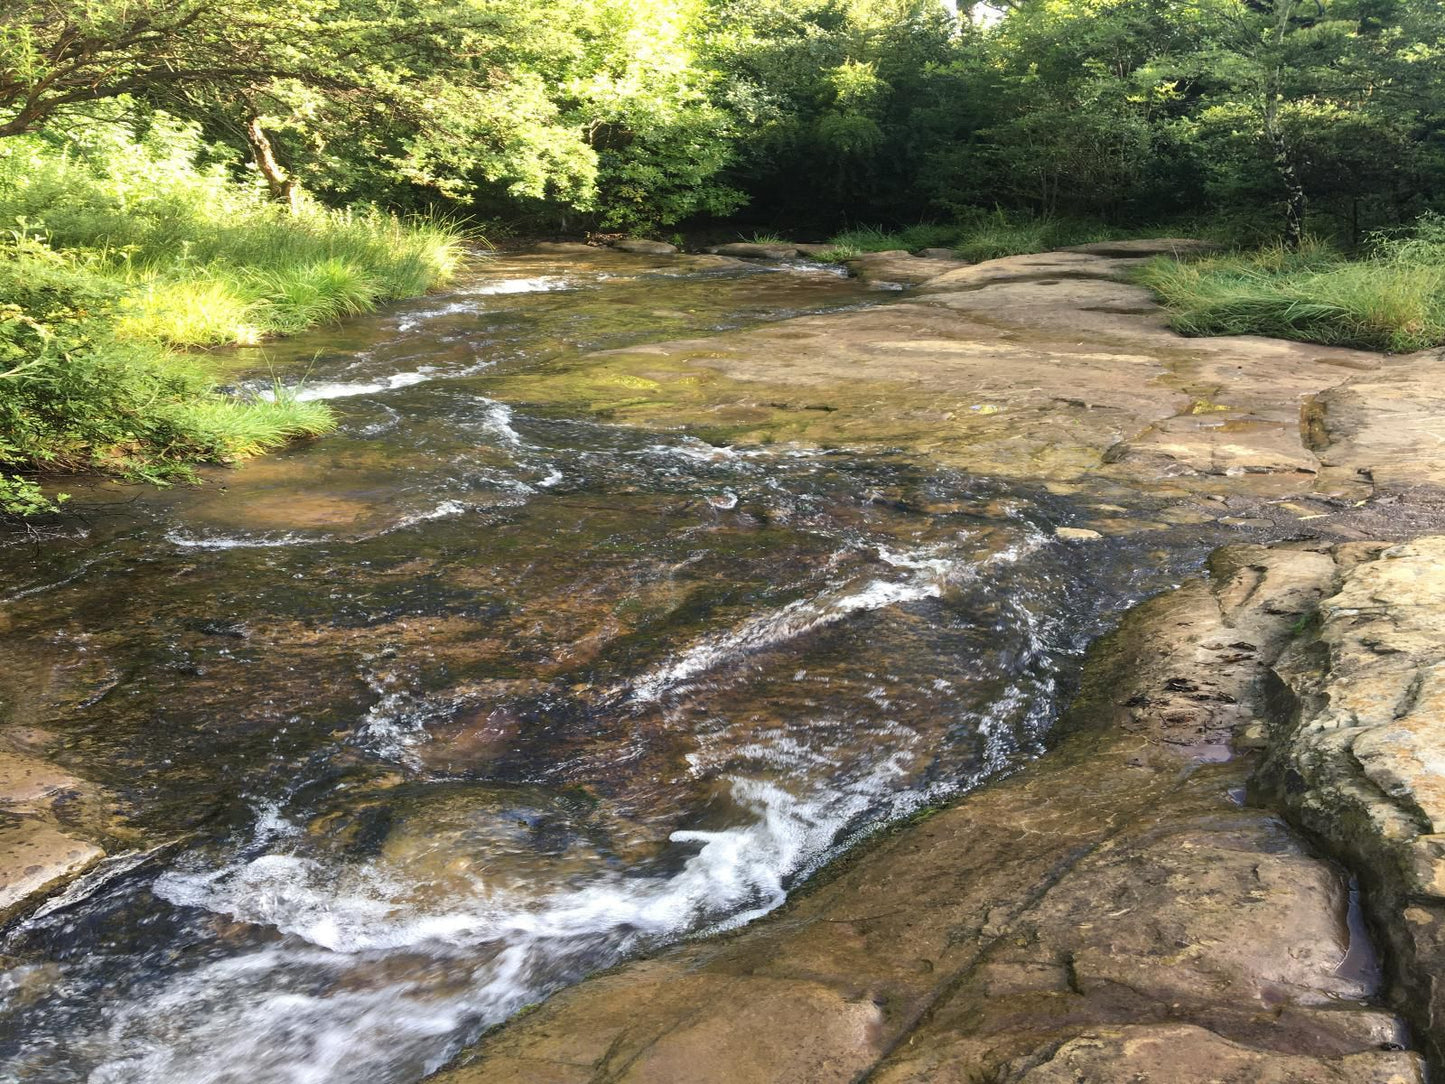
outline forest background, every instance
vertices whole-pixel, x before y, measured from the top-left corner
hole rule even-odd
[[[1402,350],[1445,339],[1445,83],[1445,11],[1437,0],[1036,0],[952,8],[940,0],[287,0],[13,0],[0,15],[0,466],[15,471],[98,467],[155,480],[186,475],[195,460],[236,458],[331,425],[325,408],[276,396],[245,402],[217,394],[197,350],[293,331],[428,289],[456,269],[465,232],[497,238],[611,231],[668,238],[778,234],[858,248],[948,246],[975,260],[1095,237],[1147,232],[1204,233],[1245,251],[1204,265],[1154,267],[1150,280],[1188,331],[1253,330]],[[0,508],[43,512],[54,505],[29,479],[0,473]]]

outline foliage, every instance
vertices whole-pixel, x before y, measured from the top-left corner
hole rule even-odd
[[[1377,237],[1368,258],[1351,261],[1315,241],[1292,253],[1277,245],[1254,253],[1215,257],[1188,263],[1162,259],[1150,262],[1139,280],[1154,290],[1171,310],[1174,327],[1186,334],[1258,334],[1338,345],[1407,352],[1445,344],[1445,219],[1429,215],[1413,230]]]
[[[1302,219],[1354,246],[1374,228],[1402,224],[1430,207],[1445,177],[1445,12],[1436,0],[1008,0],[992,21],[954,15],[941,0],[300,0],[280,7],[247,0],[20,0],[0,14],[0,133],[68,133],[99,107],[141,126],[160,109],[199,123],[229,169],[247,159],[266,196],[293,207],[361,201],[415,209],[442,203],[468,215],[546,228],[652,230],[753,206],[753,220],[832,229],[849,222],[910,223],[921,215],[970,222],[986,208],[1041,221],[1091,219],[1117,226],[1211,213],[1260,238],[1298,233]]]
[[[58,511],[61,504],[70,498],[68,494],[60,493],[53,498],[47,495],[38,483],[31,479],[0,474],[0,513],[16,516],[33,516]]]
[[[288,213],[253,187],[236,185],[220,165],[199,168],[193,163],[207,152],[196,128],[161,115],[137,141],[114,124],[94,123],[72,127],[64,136],[23,136],[0,143],[0,219],[68,254],[117,290],[116,331],[122,341],[160,341],[179,346],[251,343],[268,334],[292,332],[369,309],[380,301],[419,294],[452,274],[460,257],[455,229],[421,220],[405,223],[373,209],[351,212],[309,208],[297,216]]]
[[[220,167],[195,164],[206,156],[195,128],[158,117],[138,143],[112,124],[78,126],[65,136],[19,136],[0,144],[0,221],[13,224],[0,238],[0,469],[100,469],[154,481],[190,477],[192,462],[236,460],[331,428],[335,421],[324,404],[281,398],[244,400],[217,393],[203,357],[175,353],[172,347],[253,341],[264,334],[289,332],[365,310],[383,299],[418,293],[450,274],[460,258],[455,231],[443,225],[401,222],[376,210],[287,212],[251,186],[237,185]],[[29,515],[53,508],[31,481],[8,474],[0,476],[0,507]]]
[[[194,460],[230,460],[331,428],[331,415],[312,404],[244,402],[216,394],[201,361],[168,352],[157,343],[118,341],[113,326],[124,288],[34,241],[22,237],[0,247],[0,464],[55,469],[98,467],[157,480],[187,475]]]

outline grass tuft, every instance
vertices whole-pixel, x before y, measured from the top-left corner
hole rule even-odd
[[[1137,231],[1126,231],[1092,220],[1046,218],[997,211],[977,215],[953,224],[921,223],[897,230],[874,226],[860,226],[842,232],[829,239],[830,249],[823,258],[841,262],[871,252],[898,250],[917,252],[925,248],[951,248],[959,258],[977,262],[1013,255],[1036,253],[1068,245],[1118,238]]]
[[[1298,252],[1287,252],[1278,246],[1187,262],[1164,258],[1151,261],[1139,273],[1139,281],[1153,290],[1171,311],[1173,327],[1187,335],[1255,334],[1325,344],[1407,353],[1445,344],[1445,218],[1426,216],[1409,232],[1376,238],[1365,258],[1350,260],[1314,241]]]

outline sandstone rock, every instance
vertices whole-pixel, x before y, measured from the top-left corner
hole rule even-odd
[[[846,262],[847,266],[858,277],[867,282],[892,282],[907,285],[918,285],[929,281],[949,271],[961,269],[970,266],[966,261],[914,256],[904,249],[864,254]]]
[[[779,260],[794,258],[799,254],[798,246],[788,243],[771,243],[737,242],[712,247],[709,251],[718,255],[746,258]]]
[[[606,412],[616,422],[723,427],[732,439],[913,449],[949,466],[1048,485],[1112,482],[1166,496],[1231,496],[1238,519],[1254,519],[1244,502],[1321,496],[1358,502],[1385,488],[1425,484],[1445,469],[1420,449],[1445,438],[1435,422],[1445,411],[1428,405],[1413,414],[1412,397],[1434,394],[1425,385],[1445,386],[1439,362],[1252,337],[1184,338],[1175,333],[1148,291],[1121,281],[1143,250],[1131,241],[1124,257],[1075,251],[1011,257],[937,273],[941,263],[900,253],[869,256],[901,279],[924,267],[935,273],[907,300],[853,312],[805,316],[746,330],[591,354],[563,375],[553,371],[504,374],[497,390],[509,398]],[[826,387],[829,412],[791,409]],[[650,381],[646,398],[635,394],[639,377]]]
[[[614,242],[612,247],[623,252],[648,255],[670,255],[675,254],[680,250],[674,245],[661,241],[642,239],[633,239],[629,238]]]
[[[803,243],[796,246],[798,254],[807,258],[814,259],[825,257],[836,251],[836,246],[830,243]]]
[[[882,840],[827,881],[771,917],[720,941],[688,943],[566,991],[481,1043],[463,1063],[435,1078],[448,1084],[521,1081],[840,1084],[862,1078],[895,1084],[965,1084],[976,1081],[1298,1081],[1418,1084],[1421,1059],[1402,1049],[1404,1025],[1371,1003],[1378,992],[1373,970],[1340,965],[1368,953],[1346,922],[1349,892],[1344,877],[1269,811],[1242,808],[1230,795],[1243,787],[1254,762],[1233,756],[1232,736],[1258,720],[1267,700],[1267,665],[1289,641],[1300,615],[1332,591],[1338,567],[1328,547],[1240,547],[1218,555],[1209,578],[1147,603],[1092,652],[1081,694],[1061,727],[1058,747],[1028,769]]]
[[[1378,1051],[1333,1058],[1278,1054],[1245,1048],[1195,1026],[1109,1028],[1067,1042],[1041,1064],[1005,1078],[1011,1084],[1074,1084],[1082,1080],[1094,1084],[1330,1084],[1414,1084],[1424,1079],[1416,1059],[1407,1053]]]
[[[1437,350],[1381,360],[1375,373],[1360,375],[1320,394],[1309,405],[1314,411],[1305,420],[1313,423],[1313,448],[1323,464],[1356,468],[1367,463],[1373,485],[1388,490],[1405,490],[1419,485],[1445,486],[1445,460],[1435,451],[1445,439],[1445,356]]]
[[[540,242],[532,246],[532,250],[539,253],[556,254],[594,255],[598,250],[594,247],[578,242]]]
[[[919,250],[916,255],[921,258],[933,260],[943,260],[959,262],[968,262],[962,260],[953,249],[941,247],[930,247]]]
[[[1263,778],[1287,809],[1362,872],[1366,903],[1378,925],[1387,931],[1401,977],[1400,1001],[1432,1043],[1437,1059],[1445,1055],[1445,992],[1438,979],[1445,971],[1445,836],[1445,561],[1445,538],[1430,535],[1401,546],[1344,547],[1338,552],[1337,586],[1301,624],[1301,636],[1274,668],[1289,697],[1280,701]]]
[[[1101,533],[1095,530],[1085,528],[1063,527],[1056,527],[1054,533],[1057,537],[1065,540],[1080,541],[1096,540],[1104,537]]]
[[[99,847],[61,831],[58,827],[39,818],[27,817],[6,817],[0,815],[0,874],[0,921],[7,919],[30,901],[59,887],[98,861],[105,854]]]

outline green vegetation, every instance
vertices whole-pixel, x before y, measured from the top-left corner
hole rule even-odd
[[[1153,289],[1173,312],[1173,325],[1184,334],[1258,334],[1330,344],[1409,353],[1445,343],[1445,219],[1429,215],[1412,231],[1377,238],[1366,257],[1350,261],[1320,243],[1307,241],[1294,253],[1281,246],[1190,262],[1157,259],[1144,269],[1139,281]]]
[[[1158,235],[1159,229],[1129,228],[1096,220],[1072,218],[1049,218],[1023,213],[1013,213],[998,210],[988,214],[975,214],[953,224],[923,223],[892,231],[880,226],[857,227],[834,234],[827,243],[833,248],[827,255],[832,259],[845,260],[863,253],[898,250],[916,252],[926,248],[949,248],[960,258],[977,262],[1013,255],[1042,252],[1066,246],[1133,236]]]
[[[834,235],[835,256],[889,248],[947,247],[974,260],[1140,233],[1145,222],[1265,249],[1261,255],[1150,269],[1149,278],[1189,330],[1244,329],[1398,348],[1436,341],[1438,246],[1416,244],[1368,242],[1445,207],[1445,12],[1438,0],[1016,0],[991,5],[922,0],[388,0],[13,0],[0,14],[0,222],[6,277],[0,469],[111,464],[157,478],[196,458],[226,458],[328,424],[321,408],[220,402],[207,388],[202,365],[173,351],[248,342],[344,317],[442,280],[458,258],[455,231],[423,222],[473,220],[502,235],[610,230],[669,237],[693,228],[766,236]],[[119,411],[82,425],[76,388]],[[1352,264],[1307,245],[1307,231],[1365,259]]]
[[[158,482],[191,475],[192,462],[236,460],[334,427],[326,406],[285,398],[244,400],[217,394],[204,358],[175,348],[248,343],[363,311],[382,299],[418,293],[451,272],[458,258],[454,236],[437,226],[405,225],[376,211],[359,214],[312,209],[295,215],[227,178],[221,168],[194,165],[204,149],[194,128],[159,119],[137,143],[112,124],[73,129],[62,143],[33,135],[0,144],[0,221],[14,224],[0,239],[0,469],[0,510],[28,514],[52,508],[31,482],[14,476],[15,469],[101,469]]]
[[[857,221],[894,227],[923,219],[975,225],[997,208],[1009,224],[1090,221],[1125,229],[1184,217],[1225,219],[1239,238],[1297,244],[1304,227],[1357,246],[1372,230],[1400,226],[1431,207],[1444,177],[1445,11],[1436,0],[1024,0],[951,9],[938,0],[303,0],[276,6],[248,0],[16,0],[0,16],[0,142],[22,134],[67,132],[102,103],[125,102],[113,116],[142,125],[157,109],[198,123],[228,169],[243,160],[277,202],[436,208],[525,229],[653,231],[739,212],[771,232],[832,231]],[[1031,240],[1009,235],[992,252]]]

